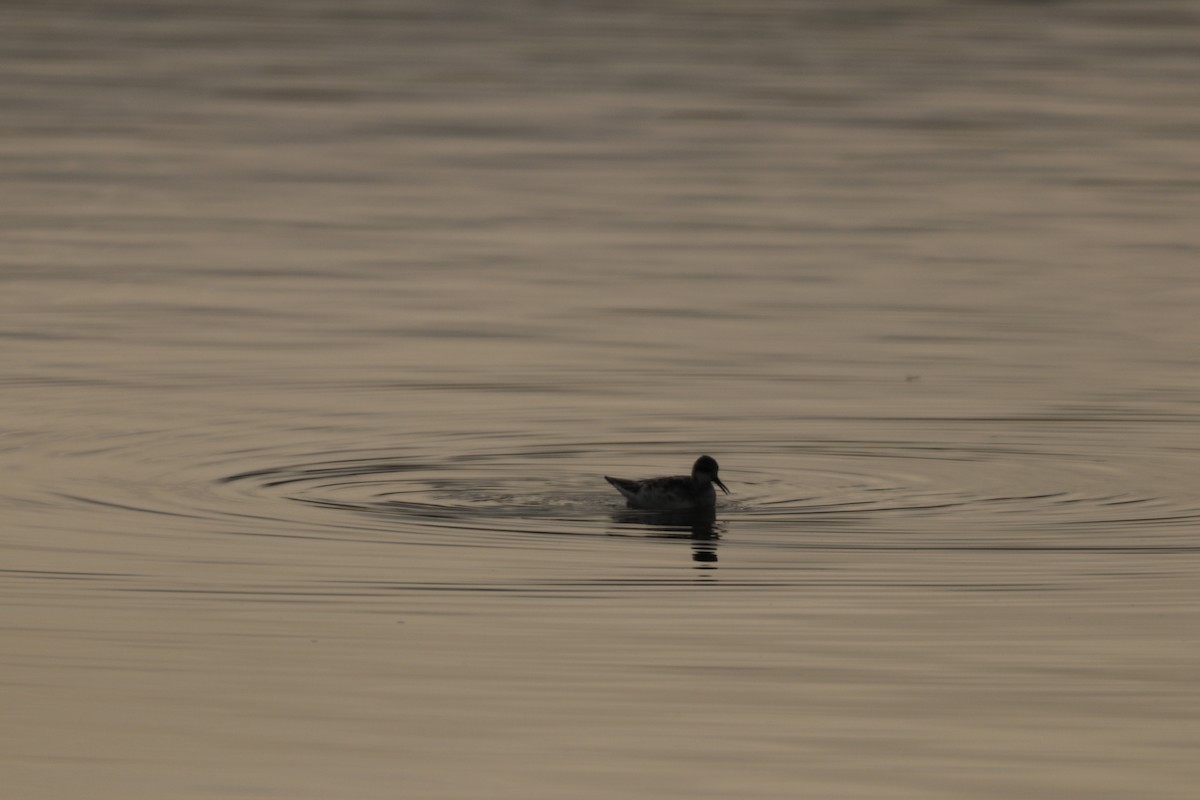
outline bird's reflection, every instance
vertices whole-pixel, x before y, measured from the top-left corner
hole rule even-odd
[[[692,541],[692,558],[698,569],[715,569],[718,561],[717,547],[721,536],[722,525],[716,521],[715,509],[709,508],[684,510],[648,510],[624,509],[613,513],[613,521],[620,525],[635,526],[647,535],[658,538],[685,539]]]

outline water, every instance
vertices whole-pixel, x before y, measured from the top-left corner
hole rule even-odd
[[[1200,191],[1200,19],[1188,3],[652,3],[311,3],[60,5],[6,11],[3,177],[0,620],[4,633],[0,765],[12,797],[377,798],[1192,798],[1199,783],[1200,543],[1200,362],[1196,362]],[[716,456],[732,492],[711,520],[633,514],[601,477],[683,473],[701,452]]]

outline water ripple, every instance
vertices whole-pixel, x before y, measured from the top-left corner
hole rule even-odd
[[[719,505],[714,523],[649,518],[627,510],[599,478],[604,471],[642,475],[654,469],[617,465],[662,464],[660,472],[688,462],[695,453],[682,442],[657,442],[649,456],[634,443],[578,443],[435,457],[405,456],[392,450],[346,451],[223,475],[219,482],[256,501],[267,499],[336,512],[360,525],[404,537],[446,537],[449,528],[460,538],[445,543],[502,545],[522,538],[560,535],[611,535],[616,532],[730,534],[740,542],[780,547],[970,548],[1195,549],[1194,529],[1200,521],[1200,496],[1178,476],[1195,464],[1195,454],[1178,453],[1119,459],[1094,446],[1073,453],[1061,447],[1016,446],[1012,443],[921,443],[909,441],[848,440],[793,444],[760,440],[725,443],[719,456],[734,494]]]

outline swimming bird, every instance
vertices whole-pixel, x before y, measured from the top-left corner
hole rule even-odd
[[[718,463],[711,457],[703,454],[693,465],[691,476],[675,476],[633,480],[604,476],[627,500],[630,508],[670,510],[679,509],[713,508],[716,498],[713,486],[714,482],[728,495],[729,490],[718,477]]]

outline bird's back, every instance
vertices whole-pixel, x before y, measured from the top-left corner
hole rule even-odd
[[[606,476],[604,478],[621,493],[633,507],[651,509],[682,509],[715,504],[715,496],[710,485],[706,493],[699,491],[693,479],[688,476],[675,476],[636,480],[623,479]]]

